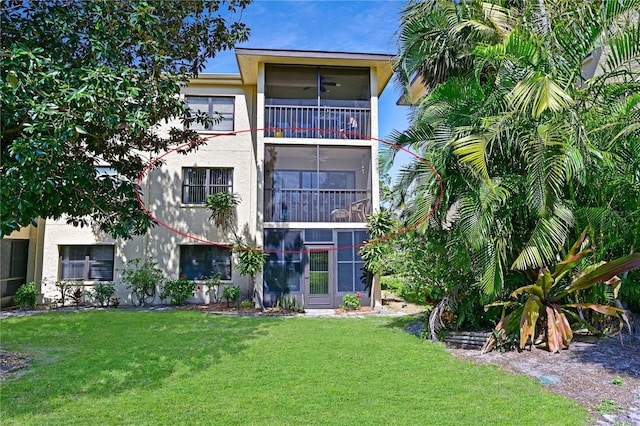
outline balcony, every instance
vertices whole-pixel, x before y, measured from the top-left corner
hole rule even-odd
[[[265,146],[264,179],[264,222],[366,222],[366,217],[371,211],[371,147],[308,145],[289,145],[271,144]]]
[[[366,222],[367,215],[371,214],[370,192],[366,190],[338,190],[316,189],[280,189],[266,188],[265,193],[265,222]]]
[[[304,138],[345,139],[358,139],[365,140],[371,137],[370,108],[342,107],[328,107],[285,105],[265,105],[265,137]],[[355,126],[348,124],[355,122]]]

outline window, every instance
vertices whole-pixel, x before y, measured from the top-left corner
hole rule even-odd
[[[89,245],[87,246],[59,246],[60,262],[60,280],[113,281],[114,253],[114,247],[105,245]]]
[[[231,250],[227,248],[207,245],[184,245],[180,247],[180,276],[184,275],[189,280],[204,280],[210,278],[213,274],[218,274],[221,280],[231,280]]]
[[[268,252],[268,259],[264,269],[264,285],[265,293],[280,294],[301,291],[301,286],[303,275],[302,257],[300,251],[303,247],[302,232],[294,230],[278,230],[268,229],[264,231],[265,239],[265,248]]]
[[[1,238],[0,241],[0,281],[2,284],[0,288],[0,296],[3,297],[13,296],[19,287],[26,282],[28,256],[29,240]]]
[[[183,178],[182,201],[185,204],[204,204],[207,197],[212,193],[229,192],[233,192],[233,169],[223,168],[183,168]]]
[[[201,112],[205,113],[209,116],[217,119],[214,123],[207,126],[195,122],[191,124],[191,130],[219,131],[234,131],[234,97],[211,97],[187,96],[186,101],[190,110],[195,113]]]
[[[367,240],[368,236],[366,231],[337,231],[337,243],[338,247],[345,247],[337,252],[338,282],[338,292],[345,292],[364,291],[366,286],[366,276],[364,268],[364,262],[359,254],[360,246],[356,246]]]

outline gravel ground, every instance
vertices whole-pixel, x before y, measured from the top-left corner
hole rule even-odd
[[[482,364],[494,364],[505,370],[520,374],[525,374],[540,380],[548,390],[574,400],[589,409],[593,425],[640,426],[640,329],[632,334],[624,332],[622,342],[618,336],[597,339],[593,338],[577,338],[572,341],[569,349],[553,355],[547,351],[535,348],[531,350],[503,352],[494,351],[484,354],[475,349],[446,348],[452,355],[458,358]],[[419,335],[423,324],[420,320],[407,327],[407,331],[415,335]],[[636,325],[640,323],[636,318]]]

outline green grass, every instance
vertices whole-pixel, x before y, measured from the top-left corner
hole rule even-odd
[[[442,347],[411,336],[401,329],[407,319],[373,318],[297,318],[212,316],[192,311],[159,312],[116,310],[56,313],[1,320],[1,347],[34,355],[29,371],[2,382],[0,406],[3,425],[56,424],[100,425],[105,424],[157,425],[161,424],[322,425],[441,425],[586,424],[587,410],[566,399],[546,391],[533,379],[454,359]]]

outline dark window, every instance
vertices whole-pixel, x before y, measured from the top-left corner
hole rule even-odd
[[[265,248],[268,253],[268,260],[264,270],[264,284],[266,293],[279,294],[301,291],[302,273],[302,257],[300,252],[303,246],[301,231],[288,230],[271,230],[265,230]]]
[[[195,113],[204,112],[209,116],[217,119],[215,123],[207,126],[199,123],[192,123],[190,127],[193,130],[218,131],[234,131],[234,97],[213,97],[187,96],[186,101],[189,109]]]
[[[305,242],[324,242],[333,243],[333,231],[329,229],[309,229],[305,231]]]
[[[27,269],[29,240],[11,239],[4,238],[0,240],[0,297],[13,296],[21,285],[26,283],[26,279]]]
[[[337,231],[337,245],[343,249],[337,250],[338,284],[338,292],[348,292],[361,291],[365,290],[366,279],[363,261],[359,254],[360,245],[369,238],[366,231]]]
[[[205,280],[218,273],[221,280],[231,280],[231,250],[227,248],[207,245],[184,245],[180,247],[180,269],[179,274],[190,280]]]
[[[60,260],[60,280],[113,281],[114,253],[114,247],[106,245],[90,245],[88,246],[59,246]]]
[[[207,197],[212,193],[229,192],[233,192],[233,169],[223,168],[183,168],[183,178],[182,201],[185,204],[204,204]]]

